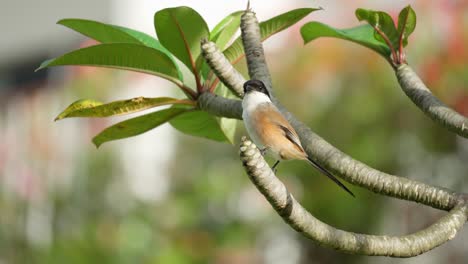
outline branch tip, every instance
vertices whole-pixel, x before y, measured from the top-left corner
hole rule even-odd
[[[214,42],[211,41],[201,42],[202,55],[210,67],[216,75],[226,86],[226,87],[232,91],[232,93],[238,97],[242,97],[244,92],[243,89],[243,84],[246,80],[232,65],[226,58],[222,52],[218,48]],[[209,90],[213,92],[215,88],[218,83],[218,79],[215,79],[212,84]]]
[[[468,138],[468,132],[465,123],[468,123],[468,118],[460,114],[445,104],[432,94],[432,93],[410,66],[406,64],[402,64],[396,68],[395,72],[400,86],[404,92],[420,110],[435,122],[443,126],[449,130],[465,138]]]

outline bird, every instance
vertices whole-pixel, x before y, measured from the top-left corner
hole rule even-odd
[[[331,173],[311,158],[305,151],[299,139],[298,134],[276,106],[272,103],[270,94],[265,85],[261,80],[247,80],[243,85],[244,93],[242,104],[243,110],[242,115],[243,121],[248,135],[261,151],[262,155],[270,154],[277,160],[271,168],[275,171],[277,166],[281,160],[291,160],[295,159],[308,161],[313,167],[326,176],[347,192],[354,197],[353,193]]]

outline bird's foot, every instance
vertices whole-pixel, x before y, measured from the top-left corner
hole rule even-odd
[[[271,167],[272,171],[276,174],[277,172],[277,168],[276,168],[280,161],[281,160],[277,160],[273,166]]]
[[[268,147],[263,147],[265,148],[259,149],[261,155],[264,156],[265,156],[268,149]]]

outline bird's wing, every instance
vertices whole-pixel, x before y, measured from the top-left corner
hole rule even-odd
[[[269,134],[271,134],[275,131],[282,134],[299,152],[305,153],[305,152],[300,142],[299,138],[297,134],[283,115],[279,111],[275,106],[271,104],[263,104],[257,109],[258,113],[259,120],[255,121],[262,123],[264,128],[269,127]]]
[[[281,129],[284,133],[287,139],[293,143],[301,152],[305,152],[301,144],[298,136],[294,129],[291,127],[290,127],[277,123],[277,124]]]
[[[259,109],[259,116],[265,120],[261,121],[267,126],[275,126],[279,128],[287,140],[286,142],[290,142],[298,150],[301,155],[304,154],[303,158],[308,160],[311,164],[314,167],[323,174],[329,178],[346,191],[354,197],[354,194],[342,183],[333,175],[327,170],[319,164],[310,158],[305,152],[300,142],[299,137],[294,129],[280,112],[276,108],[272,108],[269,104]]]

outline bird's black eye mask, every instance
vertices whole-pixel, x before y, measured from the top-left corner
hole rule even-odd
[[[245,95],[246,94],[251,91],[257,91],[266,94],[270,99],[270,95],[266,87],[262,81],[258,80],[249,80],[245,82],[243,86],[244,90]]]

